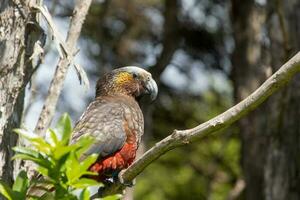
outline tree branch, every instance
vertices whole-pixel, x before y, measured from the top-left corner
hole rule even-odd
[[[164,28],[162,44],[163,48],[162,51],[157,59],[156,64],[150,68],[150,71],[153,77],[158,80],[160,76],[170,62],[174,54],[178,47],[180,39],[179,30],[179,24],[177,15],[178,15],[180,9],[179,8],[179,0],[166,0],[165,2],[164,9],[165,9],[164,13],[164,17],[165,21],[163,26]]]
[[[40,134],[44,132],[50,124],[53,117],[58,99],[61,92],[66,74],[69,67],[72,63],[73,58],[76,53],[76,44],[79,37],[84,20],[86,16],[92,0],[88,0],[80,1],[82,0],[77,0],[75,6],[73,13],[73,16],[71,20],[69,29],[66,41],[66,47],[69,52],[68,55],[61,58],[58,64],[53,78],[45,101],[36,126],[35,131],[36,133]],[[75,67],[78,71],[79,67],[75,65]]]
[[[183,130],[174,130],[172,134],[157,143],[150,149],[139,159],[134,162],[129,168],[123,171],[121,176],[125,182],[130,182],[146,168],[150,164],[164,154],[169,151],[180,146],[185,145],[198,140],[207,135],[212,134],[229,126],[256,108],[270,96],[285,85],[297,72],[300,72],[300,52],[299,52],[286,63],[274,74],[263,83],[260,87],[244,100],[229,109],[223,113],[206,122],[191,129]],[[121,193],[125,186],[118,182],[103,189],[99,195],[106,196],[112,194]]]

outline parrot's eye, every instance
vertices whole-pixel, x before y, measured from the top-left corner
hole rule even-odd
[[[132,74],[133,78],[135,78],[135,79],[139,76],[135,73]]]

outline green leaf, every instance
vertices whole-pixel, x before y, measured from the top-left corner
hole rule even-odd
[[[48,130],[50,134],[50,137],[54,145],[55,148],[59,143],[59,139],[58,141],[57,135],[55,131],[53,129],[49,128]]]
[[[26,139],[27,140],[38,150],[42,152],[47,154],[50,153],[51,149],[51,145],[42,138],[35,134],[33,134],[23,129],[14,129],[15,132]]]
[[[53,154],[54,159],[58,160],[62,158],[61,157],[71,152],[72,151],[73,151],[78,148],[76,145],[70,145],[68,146],[57,146],[54,151]]]
[[[12,148],[17,154],[24,154],[29,155],[35,158],[39,158],[40,154],[39,156],[39,152],[36,151],[26,147],[17,146]]]
[[[88,189],[83,189],[85,190],[82,190],[81,194],[80,192],[79,200],[90,200],[90,193]]]
[[[66,161],[68,160],[69,154],[70,153],[63,155],[60,159],[56,161],[55,166],[55,170],[51,172],[52,173],[50,174],[55,176],[50,176],[54,178],[61,176],[65,176],[66,166]],[[71,170],[72,168],[74,166],[71,166]]]
[[[95,175],[97,174],[86,170],[96,161],[98,156],[97,154],[93,154],[81,162],[79,164],[77,157],[73,154],[69,156],[67,163],[66,161],[66,166],[67,170],[66,174],[68,178],[69,182],[71,182],[71,183],[75,181],[84,175]]]
[[[99,182],[98,182],[95,180],[87,178],[82,178],[77,181],[73,183],[72,182],[72,187],[77,188],[86,188],[92,186],[103,186],[103,184]]]
[[[93,154],[89,156],[84,160],[80,163],[80,169],[81,171],[85,171],[94,163],[95,163],[98,157],[98,154]]]
[[[0,193],[9,200],[13,200],[14,199],[14,195],[12,189],[5,183],[1,181],[0,182]]]
[[[90,146],[94,143],[94,139],[92,137],[86,136],[82,136],[84,137],[80,137],[80,138],[76,143],[76,144],[79,148],[76,150],[76,154],[79,159],[83,153],[90,148]]]
[[[28,160],[32,161],[37,164],[45,167],[48,165],[46,164],[41,160],[37,158],[35,158],[29,155],[23,154],[18,154],[12,157],[12,159],[15,159]]]
[[[97,175],[97,173],[91,172],[89,171],[89,167],[97,160],[98,155],[94,154],[81,161],[78,160],[84,152],[90,148],[90,145],[95,141],[90,137],[81,137],[75,144],[69,144],[72,132],[71,120],[67,114],[64,114],[60,119],[55,130],[49,129],[47,134],[50,138],[49,142],[43,138],[21,129],[17,129],[16,132],[30,142],[30,147],[15,147],[13,148],[16,154],[13,159],[19,158],[25,160],[30,160],[37,164],[37,171],[44,176],[43,180],[47,180],[48,184],[43,182],[38,179],[30,181],[30,185],[35,184],[39,186],[51,187],[55,187],[54,198],[51,199],[76,199],[78,198],[71,193],[76,189],[83,189],[80,195],[80,199],[84,200],[88,200],[90,195],[90,194],[86,187],[93,186],[102,186],[103,184],[88,178],[81,178],[85,175]],[[3,192],[9,196],[11,192],[11,199],[24,199],[29,186],[29,182],[25,172],[19,174],[12,191],[9,187],[1,186]],[[33,195],[31,198],[35,198]]]
[[[69,143],[72,132],[72,127],[71,120],[68,114],[64,113],[60,118],[56,126],[57,133],[60,134],[61,138],[61,144],[65,145]]]
[[[123,197],[122,196],[121,194],[115,194],[117,195],[106,196],[108,197],[101,198],[101,200],[119,200]]]
[[[24,147],[14,147],[13,149],[16,153],[16,155],[11,158],[13,159],[17,159],[17,158],[25,160],[30,160],[36,163],[37,164],[42,166],[46,168],[50,168],[52,165],[51,161],[50,161],[45,157],[41,154],[34,150]]]
[[[15,191],[19,192],[21,196],[25,199],[28,187],[29,187],[29,182],[26,172],[22,170],[18,175],[13,185],[13,191]]]
[[[37,135],[32,133],[24,129],[13,129],[13,131],[19,135],[21,135],[23,137],[27,139],[29,139],[34,138],[39,136]]]
[[[38,166],[37,169],[37,173],[38,171],[41,175],[45,176],[49,176],[49,169],[46,168],[41,166]]]
[[[42,138],[38,137],[39,138],[33,138],[29,139],[29,140],[35,148],[41,152],[45,153],[46,154],[50,154],[52,149],[52,147],[47,141]]]
[[[66,168],[66,175],[68,179],[69,182],[72,182],[75,178],[76,180],[76,175],[80,174],[79,173],[79,162],[75,155],[73,154],[75,153],[71,153],[68,158],[65,164]]]

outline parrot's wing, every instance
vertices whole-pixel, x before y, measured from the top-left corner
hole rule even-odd
[[[120,102],[113,101],[109,101],[104,99],[97,99],[89,105],[89,106],[75,126],[72,137],[71,144],[78,140],[82,136],[90,136],[96,139],[88,150],[82,155],[81,160],[91,154],[96,153],[103,157],[114,153],[118,150],[122,148],[127,138],[124,125],[124,117],[125,109],[124,105]]]

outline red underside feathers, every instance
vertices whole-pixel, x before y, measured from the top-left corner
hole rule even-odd
[[[134,161],[136,154],[136,152],[137,148],[135,144],[124,143],[126,144],[118,151],[112,155],[99,160],[90,167],[90,171],[99,173],[98,174],[97,180],[101,180],[106,177],[105,175],[111,173],[115,171],[122,171],[120,170],[127,168]]]

